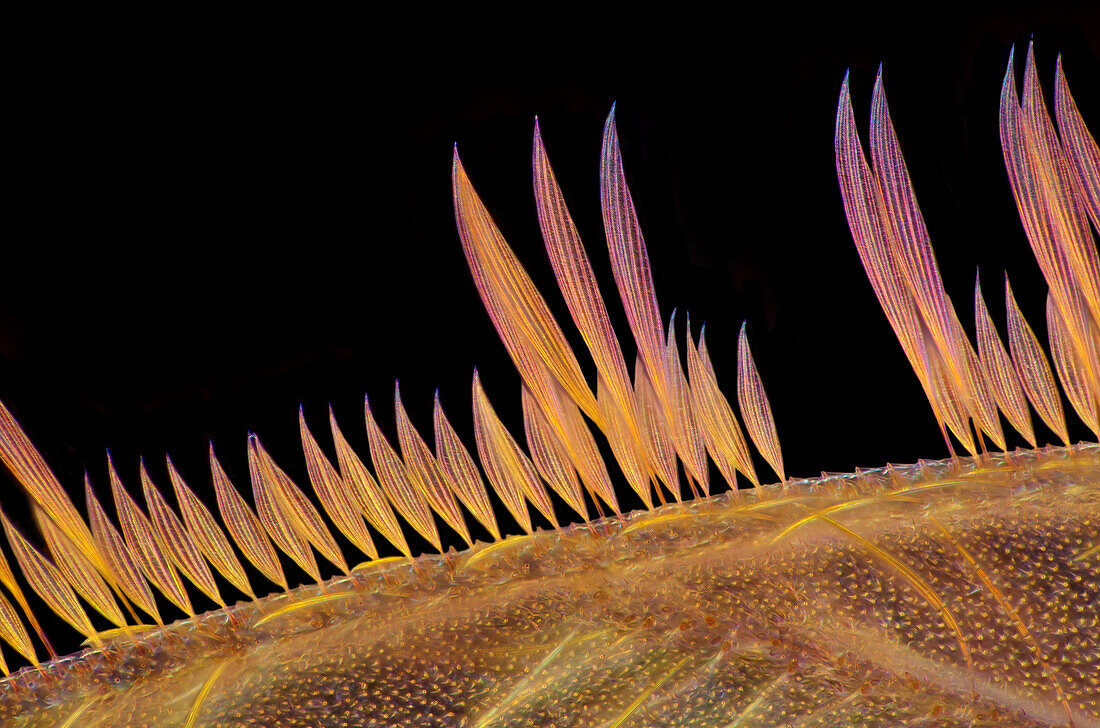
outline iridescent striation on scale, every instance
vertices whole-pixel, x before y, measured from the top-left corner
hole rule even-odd
[[[1001,144],[1024,227],[1050,288],[1046,321],[1054,369],[1006,287],[1009,346],[1002,344],[980,292],[976,290],[977,346],[971,345],[945,291],[888,112],[880,74],[873,96],[869,161],[858,139],[845,80],[836,121],[837,168],[849,224],[868,277],[942,427],[972,456],[811,480],[787,480],[771,411],[742,329],[735,397],[749,440],[719,386],[702,335],[686,340],[686,374],[673,333],[661,320],[644,242],[625,180],[612,111],[604,132],[600,189],[612,268],[638,353],[632,377],[536,126],[533,164],[540,225],[554,273],[599,375],[594,393],[557,323],[478,198],[455,152],[453,181],[458,230],[478,291],[521,377],[526,451],[500,423],[475,372],[472,393],[478,467],[436,400],[433,451],[411,423],[396,392],[397,448],[390,444],[365,405],[370,458],[360,459],[331,418],[335,465],[300,419],[308,473],[320,510],[252,436],[248,452],[254,511],[210,452],[220,523],[168,461],[178,512],[141,466],[145,512],[109,467],[118,528],[87,486],[87,525],[6,407],[0,406],[0,455],[30,496],[47,554],[2,518],[24,584],[93,644],[81,653],[42,663],[17,608],[51,652],[7,557],[0,562],[0,638],[33,663],[0,681],[0,723],[21,726],[730,726],[1089,726],[1100,720],[1100,446],[1069,443],[1058,381],[1076,413],[1096,433],[1100,405],[1100,271],[1091,224],[1100,229],[1100,153],[1071,99],[1059,61],[1055,90],[1057,133],[1044,106],[1030,49],[1020,98],[1010,62],[1001,101]],[[1066,446],[987,455],[982,437],[1005,448],[1000,415],[1035,445],[1029,405]],[[589,423],[605,438],[621,472],[648,510],[623,515]],[[443,524],[471,545],[466,552],[412,557],[400,519],[438,548]],[[708,456],[729,484],[740,471],[755,487],[685,501],[678,470],[692,493],[710,493]],[[253,599],[195,616],[183,578],[221,605],[226,584]],[[283,591],[257,599],[237,553]],[[501,538],[490,489],[527,535]],[[748,448],[750,440],[783,483],[761,487]],[[318,583],[289,590],[280,551]],[[328,525],[372,560],[352,569]],[[585,524],[558,528],[554,497],[576,510]],[[367,524],[406,556],[381,559]],[[155,592],[189,616],[168,625]],[[495,542],[473,544],[468,517],[483,524]],[[346,574],[322,582],[317,553]],[[556,528],[535,532],[529,505]],[[587,503],[614,511],[615,517],[592,519]]]

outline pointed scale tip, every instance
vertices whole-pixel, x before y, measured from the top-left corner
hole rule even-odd
[[[1062,60],[1062,55],[1060,51],[1056,56],[1055,71],[1055,86],[1068,93],[1067,82],[1065,76]]]
[[[872,93],[873,98],[884,97],[884,81],[881,63],[877,72]]]
[[[1033,40],[1029,40],[1029,43],[1025,61],[1025,74],[1037,74],[1036,65],[1036,60]]]
[[[851,107],[850,87],[849,76],[849,71],[846,70],[838,96],[838,102],[837,115],[838,121],[843,115],[844,109]]]

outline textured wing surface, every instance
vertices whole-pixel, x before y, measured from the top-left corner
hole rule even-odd
[[[1021,455],[993,467],[942,463],[799,483],[796,491],[770,487],[704,502],[675,504],[596,533],[581,529],[516,538],[451,558],[426,556],[414,566],[395,564],[233,608],[235,651],[213,620],[185,623],[83,656],[86,680],[73,682],[53,713],[13,713],[10,698],[0,719],[18,725],[51,725],[105,696],[114,674],[134,683],[84,725],[183,725],[193,710],[208,726],[327,725],[338,719],[355,725],[486,726],[1022,726],[1089,724],[1100,718],[1100,632],[1096,628],[1100,586],[1096,515],[1100,510],[1100,448],[1090,446]]]

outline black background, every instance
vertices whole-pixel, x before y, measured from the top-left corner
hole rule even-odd
[[[1085,3],[985,7],[932,17],[926,11],[833,9],[812,12],[771,3],[720,21],[713,17],[544,16],[461,23],[446,17],[407,20],[258,18],[236,24],[198,23],[192,31],[154,23],[140,32],[46,37],[22,60],[7,100],[9,203],[0,282],[0,391],[82,509],[81,478],[87,468],[100,496],[109,501],[104,450],[110,448],[123,479],[136,494],[138,456],[146,457],[154,480],[168,488],[162,455],[168,451],[196,492],[210,496],[205,444],[212,439],[237,486],[247,492],[246,433],[253,430],[294,478],[308,489],[296,422],[298,403],[327,450],[326,404],[331,402],[353,446],[366,453],[361,399],[365,391],[390,435],[394,379],[415,424],[430,434],[433,390],[471,449],[470,379],[476,365],[504,422],[520,436],[519,380],[477,297],[455,232],[450,192],[450,154],[455,141],[478,191],[577,348],[581,347],[541,247],[530,182],[530,134],[538,113],[548,152],[622,332],[628,331],[611,280],[599,209],[598,166],[602,124],[614,100],[627,172],[654,268],[662,313],[690,311],[694,325],[706,320],[709,344],[724,390],[734,393],[736,336],[743,319],[776,416],[788,473],[797,477],[947,456],[929,408],[864,276],[846,225],[835,176],[832,140],[837,93],[848,68],[858,117],[865,129],[875,69],[883,61],[891,109],[946,283],[964,322],[971,322],[974,270],[980,265],[994,319],[1003,326],[1002,270],[1010,273],[1024,312],[1042,338],[1046,289],[1015,212],[997,135],[997,101],[1010,45],[1034,37],[1047,98],[1058,52],[1087,125],[1100,130],[1100,23]],[[25,499],[7,474],[0,478],[3,507],[28,529]],[[1041,444],[1055,438],[1035,417]],[[1088,434],[1070,413],[1074,440]]]

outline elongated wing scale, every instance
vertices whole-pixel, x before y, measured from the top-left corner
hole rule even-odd
[[[94,643],[99,643],[98,634],[78,601],[75,593],[57,568],[31,545],[11,523],[6,516],[0,513],[0,520],[21,569],[31,585],[55,614],[60,616],[75,629]]]
[[[386,494],[358,456],[351,448],[337,424],[330,406],[329,413],[330,426],[336,448],[341,475],[345,483],[352,487],[366,519],[373,526],[406,556],[412,554]]]
[[[91,488],[91,483],[85,475],[85,496],[92,534],[99,546],[101,559],[109,565],[112,576],[129,601],[154,619],[157,624],[163,624],[163,620],[157,607],[152,593],[127,544],[109,519]]]
[[[195,541],[176,515],[172,512],[160,490],[150,479],[143,461],[138,468],[143,492],[149,512],[150,519],[159,548],[170,557],[177,568],[197,587],[218,604],[225,606],[213,577]]]
[[[1006,275],[1005,282],[1006,307],[1008,312],[1009,347],[1012,359],[1023,387],[1032,405],[1049,428],[1057,434],[1068,445],[1069,437],[1058,389],[1048,361],[1037,338],[1021,312]]]
[[[738,345],[738,401],[742,414],[754,443],[779,477],[781,481],[786,479],[778,437],[772,411],[761,379],[752,357],[747,338],[746,327],[743,323],[740,331]]]
[[[497,541],[502,537],[485,486],[469,452],[462,443],[442,408],[437,391],[434,400],[433,421],[435,438],[436,454],[440,466],[447,474],[459,499],[489,531]]]
[[[419,434],[410,421],[402,403],[399,390],[395,383],[395,410],[400,449],[411,480],[435,513],[439,514],[447,524],[459,534],[468,545],[472,546],[472,540],[463,515],[453,492],[454,487]]]
[[[211,513],[185,482],[170,459],[166,457],[167,468],[184,522],[196,545],[220,574],[242,593],[254,598],[255,596],[244,570],[224,533]]]
[[[101,575],[49,516],[39,509],[34,509],[35,522],[43,536],[52,561],[80,596],[113,624],[117,627],[124,627],[127,622]]]
[[[220,513],[227,529],[246,558],[268,579],[285,590],[288,585],[281,564],[261,521],[234,486],[218,460],[211,443],[209,457],[213,484]]]
[[[374,559],[378,558],[378,552],[371,536],[364,523],[357,504],[354,500],[354,491],[345,484],[331,463],[324,455],[305,422],[303,409],[299,407],[299,426],[308,473],[316,494],[327,514],[343,535],[364,553]]]
[[[587,522],[588,515],[579,478],[562,445],[529,391],[523,386],[521,396],[525,435],[532,462],[536,470],[545,482],[576,512]]]
[[[975,313],[979,358],[1001,410],[1021,435],[1035,448],[1036,442],[1026,397],[1015,369],[1002,341],[997,332],[981,292],[980,279],[975,282]]]

